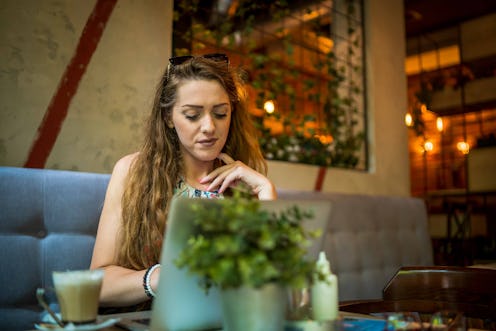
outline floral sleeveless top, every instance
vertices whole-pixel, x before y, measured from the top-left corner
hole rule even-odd
[[[183,180],[181,179],[175,189],[174,193],[176,196],[180,196],[192,198],[198,198],[217,199],[221,199],[225,196],[217,191],[203,191],[199,189],[197,189],[189,185]]]

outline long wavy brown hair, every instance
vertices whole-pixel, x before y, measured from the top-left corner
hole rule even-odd
[[[119,265],[137,270],[141,270],[159,262],[164,230],[171,199],[183,171],[183,167],[177,134],[174,128],[170,128],[167,124],[171,117],[171,113],[177,99],[177,91],[182,82],[189,80],[202,80],[217,81],[223,86],[230,98],[232,112],[230,130],[223,151],[235,159],[239,160],[265,175],[267,167],[259,146],[254,125],[246,105],[246,94],[238,78],[237,73],[226,64],[199,57],[195,57],[182,64],[168,67],[158,85],[152,110],[146,125],[143,145],[131,166],[122,200],[122,229],[119,235],[121,245],[118,249],[117,261]]]

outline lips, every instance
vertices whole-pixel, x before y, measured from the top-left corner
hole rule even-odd
[[[218,139],[216,138],[213,138],[209,139],[203,139],[198,141],[198,145],[199,144],[204,147],[210,147],[214,146]]]

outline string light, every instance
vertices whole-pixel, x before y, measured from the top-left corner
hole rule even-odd
[[[409,127],[411,127],[413,124],[413,119],[411,114],[409,113],[408,112],[405,116],[405,124]]]
[[[424,147],[424,151],[429,152],[433,150],[434,146],[432,142],[428,140],[426,142],[425,140]]]
[[[437,117],[436,122],[436,127],[439,132],[442,132],[444,127],[443,124],[443,119],[441,117]]]
[[[470,149],[470,147],[468,143],[464,141],[462,141],[457,143],[457,149],[464,154],[468,154]]]
[[[269,100],[264,103],[264,109],[268,114],[272,114],[275,110],[275,105],[273,101],[271,100]]]

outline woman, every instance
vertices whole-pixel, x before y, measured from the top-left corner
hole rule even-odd
[[[172,58],[157,90],[154,105],[148,123],[143,146],[139,152],[125,156],[116,163],[109,184],[101,216],[90,268],[104,268],[105,272],[100,301],[102,306],[130,306],[145,302],[154,295],[161,269],[158,264],[167,214],[171,199],[175,193],[195,197],[220,197],[228,189],[242,182],[260,199],[276,199],[275,186],[265,177],[266,164],[258,145],[254,128],[245,104],[245,97],[234,75],[230,70],[227,56],[219,53],[197,57],[192,56]]]

